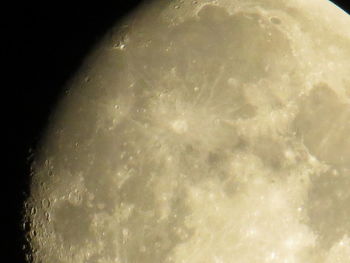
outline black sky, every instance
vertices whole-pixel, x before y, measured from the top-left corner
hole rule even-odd
[[[77,71],[83,59],[93,46],[116,20],[129,12],[139,4],[142,0],[86,1],[82,4],[72,1],[70,3],[46,1],[46,5],[29,1],[22,3],[13,1],[10,7],[2,7],[2,18],[4,27],[2,44],[1,57],[6,69],[3,73],[2,89],[3,125],[6,134],[4,138],[5,150],[3,151],[6,156],[2,175],[5,180],[3,201],[5,201],[5,212],[3,216],[6,220],[5,251],[8,255],[8,262],[19,263],[24,262],[24,254],[21,249],[23,235],[20,229],[21,209],[25,194],[28,190],[29,170],[29,163],[27,159],[30,148],[34,148],[46,124],[50,113],[58,99],[64,85]],[[333,1],[350,13],[349,0]]]

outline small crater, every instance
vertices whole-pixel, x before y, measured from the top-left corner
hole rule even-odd
[[[49,199],[43,199],[42,202],[42,206],[44,209],[48,209],[49,208],[51,204]]]
[[[32,207],[31,210],[30,214],[33,216],[36,215],[37,210],[36,207]]]
[[[188,125],[186,121],[184,120],[174,120],[176,121],[172,122],[172,127],[176,133],[182,134],[186,132],[188,129]]]
[[[121,42],[114,43],[113,45],[113,49],[122,50],[124,50],[126,46],[126,44],[120,41]]]
[[[214,165],[220,162],[221,158],[221,157],[218,153],[214,153],[210,152],[208,155],[208,163],[212,165]]]
[[[282,22],[279,18],[275,17],[271,17],[270,19],[271,23],[278,25],[282,23]]]

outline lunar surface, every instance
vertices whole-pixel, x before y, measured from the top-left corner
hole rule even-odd
[[[36,263],[349,263],[350,257],[350,16],[330,2],[323,0],[174,0],[147,2],[112,29],[88,57],[79,72],[67,87],[67,93],[57,108],[39,147],[33,165],[31,192],[25,206],[26,213],[24,226],[30,245],[28,261]]]

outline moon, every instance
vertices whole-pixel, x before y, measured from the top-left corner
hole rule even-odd
[[[346,263],[350,258],[350,16],[332,3],[324,0],[176,0],[147,2],[112,28],[86,59],[79,72],[67,85],[67,93],[55,110],[48,128],[38,147],[32,167],[31,192],[25,203],[24,227],[30,247],[27,260],[34,263],[163,263]]]

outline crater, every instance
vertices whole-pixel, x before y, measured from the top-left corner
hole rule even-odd
[[[279,18],[275,17],[271,17],[270,19],[271,23],[278,25],[282,23],[282,22]]]
[[[182,120],[181,119],[173,121],[171,125],[173,129],[176,133],[182,134],[186,132],[187,132],[188,128],[188,124],[186,120]]]

